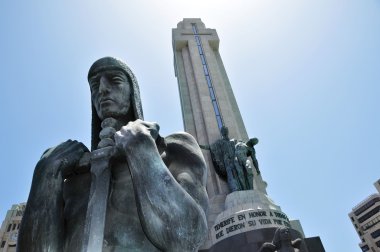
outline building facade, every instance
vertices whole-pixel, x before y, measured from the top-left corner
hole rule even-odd
[[[18,204],[12,205],[11,209],[7,211],[7,213],[0,230],[0,252],[15,252],[16,250],[16,246],[18,235],[18,231],[20,227],[21,220],[25,209],[26,203],[22,203]]]
[[[215,165],[215,156],[212,152],[211,146],[222,138],[222,127],[228,127],[230,138],[247,142],[249,138],[230,83],[219,52],[219,38],[215,29],[206,28],[205,24],[198,18],[184,18],[172,31],[172,42],[174,57],[174,68],[178,83],[184,127],[185,131],[193,135],[200,145],[210,147],[202,150],[208,167],[207,190],[209,197],[209,210],[207,216],[209,231],[208,238],[200,251],[208,252],[239,251],[248,251],[252,252],[259,251],[262,245],[273,240],[275,231],[279,228],[288,228],[293,239],[299,238],[303,240],[300,252],[319,252],[324,250],[319,238],[310,240],[313,245],[309,248],[299,221],[291,221],[278,205],[267,195],[266,184],[263,180],[257,166],[253,159],[249,159],[253,172],[253,188],[249,190],[231,190],[227,181],[219,176],[220,172]]]
[[[375,188],[377,189],[378,193],[371,195],[357,205],[352,210],[349,214],[350,219],[356,230],[359,236],[361,241],[359,244],[359,246],[363,252],[368,251],[375,252],[380,251],[380,179],[374,183]]]

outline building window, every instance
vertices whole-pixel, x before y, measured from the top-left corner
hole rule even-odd
[[[374,239],[380,236],[380,229],[377,230],[371,233],[372,238],[374,238]]]
[[[15,230],[16,226],[16,224],[13,224],[13,226],[12,230]]]
[[[374,208],[370,211],[358,219],[360,224],[361,223],[362,223],[374,215],[380,211],[380,206],[378,206]]]
[[[380,248],[380,240],[376,242],[376,246]]]
[[[364,252],[369,251],[369,249],[368,245],[364,245],[366,246],[361,247],[362,251]]]
[[[7,231],[8,232],[11,230],[12,224],[9,224]]]
[[[380,197],[377,197],[373,199],[368,202],[353,213],[357,216],[358,216],[369,208],[375,204],[375,203],[380,201]]]
[[[364,227],[362,227],[364,231],[374,226],[378,223],[380,222],[380,216],[379,216],[375,218],[364,225],[362,226]]]

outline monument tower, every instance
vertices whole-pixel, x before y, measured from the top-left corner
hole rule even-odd
[[[209,198],[209,208],[207,216],[209,232],[207,240],[200,251],[259,251],[265,242],[269,243],[273,241],[276,230],[285,229],[289,230],[293,240],[304,240],[303,232],[299,221],[290,221],[286,215],[268,196],[266,190],[266,183],[262,180],[255,154],[253,145],[257,143],[256,138],[250,140],[248,135],[219,52],[219,40],[216,30],[207,28],[199,18],[185,18],[172,31],[172,42],[173,46],[175,75],[177,77],[185,131],[193,135],[201,146],[208,166],[207,190]],[[247,177],[252,183],[251,188],[235,188],[232,184],[243,176]],[[246,163],[238,167],[238,149],[240,145],[247,150]],[[221,147],[224,143],[233,144],[233,158],[224,158],[224,164],[220,165],[222,159],[221,154],[230,151],[231,147]],[[308,250],[306,242],[300,242],[300,251],[323,251],[321,250]],[[228,162],[235,175],[232,180],[228,173]],[[223,177],[220,167],[224,168],[227,179]],[[227,136],[222,132],[228,128]],[[239,169],[244,171],[239,175]]]

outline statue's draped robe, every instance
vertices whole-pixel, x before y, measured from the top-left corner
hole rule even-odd
[[[79,170],[72,166],[70,174],[61,174],[59,169],[53,169],[54,160],[49,160],[49,150],[36,165],[31,189],[19,236],[18,251],[42,252],[47,251],[61,252],[78,251],[82,248],[83,236],[89,194],[91,183],[91,176],[89,170]],[[148,236],[146,230],[150,226],[144,226],[141,221],[142,215],[137,206],[136,192],[133,187],[132,178],[126,161],[111,167],[112,177],[108,203],[103,247],[103,251],[159,251],[167,249],[159,249]],[[178,183],[182,187],[196,209],[200,210],[199,218],[206,224],[205,213],[208,204],[207,195],[204,187],[206,176],[206,166],[202,155],[196,142],[190,135],[179,133],[166,137],[166,149],[161,151],[161,157],[167,168]],[[197,226],[198,222],[188,219],[190,224],[188,230],[199,241],[199,235],[206,236],[207,226]],[[175,167],[186,161],[186,166],[191,169],[190,178],[185,176]],[[144,221],[153,225],[156,220],[150,219]],[[174,227],[163,226],[163,233],[168,228]],[[54,149],[64,148],[62,144]],[[183,240],[192,239],[192,237],[184,237]],[[154,186],[153,182],[151,185],[141,185],[148,187]],[[174,217],[176,209],[172,209]],[[158,194],[161,189],[156,188]],[[140,158],[146,158],[142,154]],[[180,199],[170,199],[175,201]]]

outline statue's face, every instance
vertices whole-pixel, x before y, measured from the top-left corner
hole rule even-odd
[[[228,132],[229,134],[228,129],[228,128],[224,126],[221,128],[221,134],[223,138],[228,138]]]
[[[280,230],[280,234],[281,240],[289,240],[291,239],[290,234],[290,230],[288,228],[284,228]]]
[[[92,102],[95,108],[100,119],[102,120],[109,117],[119,118],[127,115],[131,106],[131,86],[127,77],[122,71],[118,70],[106,70],[100,72],[93,76],[89,79],[91,90]]]

